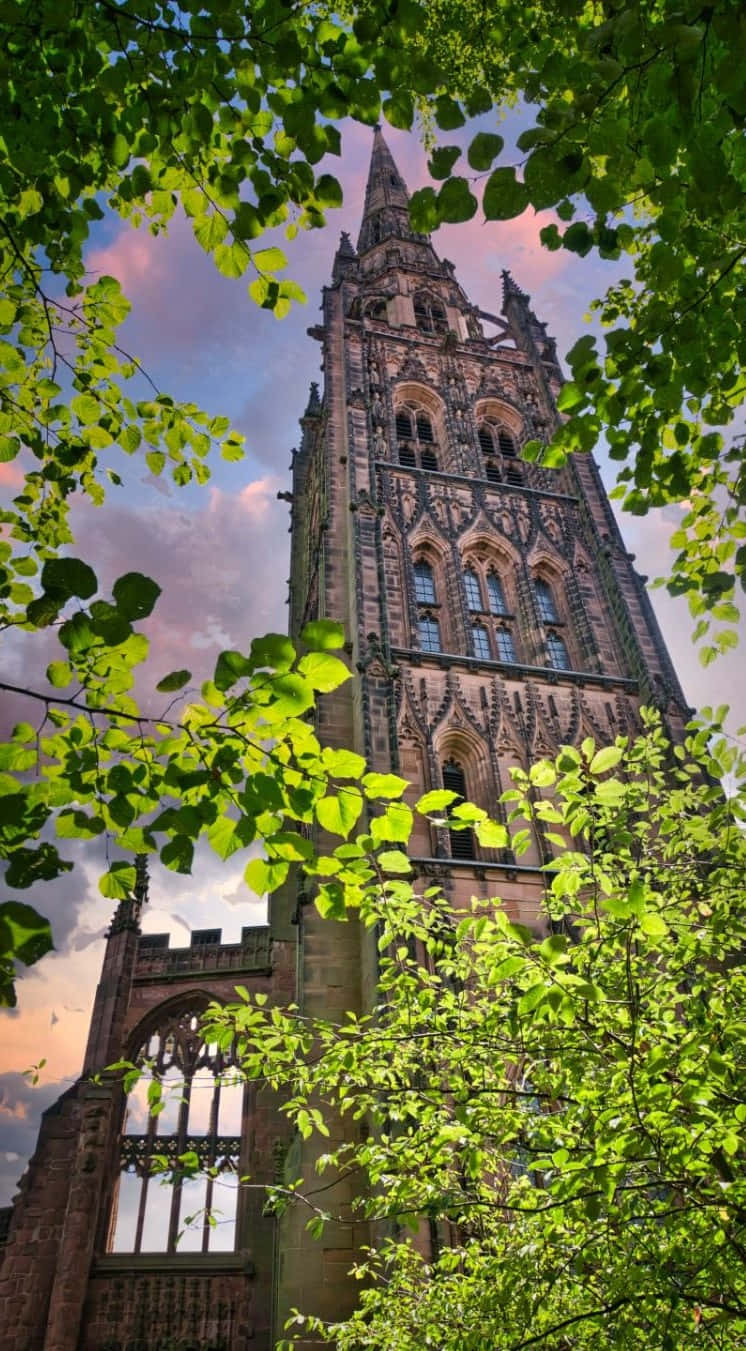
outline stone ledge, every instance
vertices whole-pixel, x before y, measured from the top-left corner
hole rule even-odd
[[[167,1274],[186,1274],[218,1275],[237,1272],[249,1276],[255,1275],[255,1266],[252,1260],[242,1253],[178,1253],[174,1254],[158,1253],[113,1253],[100,1256],[93,1261],[92,1276],[124,1275],[151,1272],[163,1272]]]

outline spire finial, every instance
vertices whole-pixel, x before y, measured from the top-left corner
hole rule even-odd
[[[375,124],[373,142],[362,223],[358,243],[358,253],[363,253],[386,237],[412,238],[412,232],[409,222],[409,193],[384,137],[380,124]]]

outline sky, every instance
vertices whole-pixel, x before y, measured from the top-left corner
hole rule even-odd
[[[179,215],[164,238],[109,218],[91,243],[86,262],[90,271],[116,275],[133,305],[122,339],[164,392],[195,401],[213,414],[226,413],[246,438],[246,458],[235,465],[216,460],[208,485],[181,489],[151,475],[143,462],[123,456],[115,466],[126,481],[100,508],[80,504],[73,509],[79,554],[93,565],[103,587],[133,567],[157,579],[163,592],[153,616],[142,626],[151,641],[153,683],[171,669],[187,666],[199,681],[211,673],[217,653],[226,647],[246,651],[254,634],[287,629],[288,507],[276,495],[289,487],[289,464],[312,379],[321,381],[319,347],[305,332],[315,322],[341,229],[357,237],[372,137],[370,129],[350,123],[343,129],[342,158],[318,166],[340,177],[345,206],[328,214],[328,226],[283,244],[289,259],[288,274],[303,285],[309,300],[281,322],[249,301],[245,282],[224,279],[192,238],[190,224]],[[98,893],[97,880],[106,865],[101,841],[78,847],[74,871],[29,899],[52,918],[56,951],[25,973],[19,984],[19,1008],[0,1014],[0,1205],[8,1203],[35,1143],[40,1114],[78,1075],[111,906]],[[552,215],[528,211],[514,221],[486,224],[480,214],[464,225],[443,227],[434,238],[435,250],[455,263],[457,276],[472,301],[494,313],[501,305],[500,271],[507,266],[565,353],[585,330],[589,302],[619,273],[618,265],[540,249],[539,231]],[[264,907],[241,883],[242,868],[198,849],[193,876],[185,878],[153,866],[145,932],[170,931],[172,947],[187,944],[190,928],[222,926],[224,942],[238,941],[242,925],[264,922]],[[685,603],[654,590],[653,602],[687,697],[692,705],[731,703],[734,727],[746,721],[746,700],[735,653],[703,671],[689,641],[691,625]],[[639,571],[653,578],[670,567],[669,537],[678,515],[671,509],[642,518],[620,517],[622,533]],[[384,133],[410,190],[429,183],[425,152],[417,136],[387,128]],[[34,656],[19,646],[6,655],[6,680],[33,680],[55,653],[44,636],[35,638]],[[17,492],[16,465],[0,465],[0,492]],[[22,1072],[43,1059],[47,1061],[35,1086]],[[508,141],[522,126],[514,117],[500,128]],[[467,140],[469,133],[449,133],[448,141]],[[607,487],[614,478],[599,456]]]

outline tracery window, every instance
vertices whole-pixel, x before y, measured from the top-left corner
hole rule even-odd
[[[440,626],[437,619],[431,615],[421,615],[418,622],[418,628],[421,650],[428,652],[441,652]]]
[[[463,572],[463,578],[467,604],[470,611],[482,611],[483,607],[479,578],[475,570],[471,567],[466,567]]]
[[[398,447],[398,460],[401,465],[412,468],[417,467],[433,472],[438,470],[438,460],[436,452],[436,439],[431,414],[413,405],[401,405],[395,412],[395,428]]]
[[[460,764],[450,758],[442,765],[442,775],[444,788],[456,793],[459,799],[451,805],[455,806],[466,798],[466,782],[464,772]],[[473,859],[475,855],[474,837],[471,828],[449,830],[451,856],[454,858]]]
[[[509,613],[504,591],[502,584],[498,576],[494,571],[490,571],[487,575],[487,591],[489,603],[489,610],[494,615],[503,615]]]
[[[225,1051],[204,1041],[199,1028],[199,1012],[194,1009],[166,1010],[133,1059],[142,1069],[141,1078],[128,1095],[120,1153],[120,1173],[111,1225],[111,1250],[115,1252],[199,1252],[226,1251],[235,1249],[239,1167],[245,1086],[236,1077],[232,1050]],[[148,1095],[148,1084],[157,1083],[161,1091],[162,1110],[158,1111]],[[166,1185],[152,1169],[156,1159],[165,1164]]]
[[[547,642],[546,640],[548,663],[552,668],[560,670],[571,670],[571,665],[567,648],[565,643],[561,636],[555,633],[551,632],[547,635]]]
[[[517,659],[513,638],[511,632],[503,626],[498,626],[495,631],[495,635],[498,659],[499,661],[515,663]]]
[[[430,334],[444,333],[447,329],[447,317],[443,304],[425,292],[418,292],[414,298],[414,314],[416,326],[423,332]]]
[[[540,618],[545,622],[553,623],[558,622],[560,617],[558,613],[552,589],[549,583],[542,576],[534,579],[534,589]]]
[[[417,602],[423,604],[433,604],[437,601],[433,571],[430,564],[424,560],[419,560],[414,564],[415,595]]]
[[[488,634],[484,624],[473,624],[472,630],[474,647],[474,654],[477,658],[490,660],[492,656]]]

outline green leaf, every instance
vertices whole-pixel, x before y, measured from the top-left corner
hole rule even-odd
[[[273,892],[286,880],[290,864],[285,861],[271,861],[261,858],[256,858],[249,862],[244,872],[244,879],[249,887],[258,895],[262,896]]]
[[[42,567],[41,582],[45,591],[56,592],[65,598],[72,597],[87,599],[95,593],[98,588],[97,578],[92,568],[81,560],[73,558],[48,559]]]
[[[435,179],[445,179],[449,177],[455,163],[461,155],[462,151],[460,146],[451,145],[436,147],[432,153],[428,166],[431,176]]]
[[[320,206],[336,208],[343,206],[343,192],[340,183],[332,174],[322,174],[316,182],[314,194]]]
[[[385,774],[373,772],[369,772],[362,780],[366,797],[370,799],[389,798],[399,798],[408,786],[408,781],[394,774]]]
[[[406,855],[402,851],[396,850],[388,850],[380,853],[375,857],[378,865],[382,871],[395,874],[407,874],[411,872],[411,865]]]
[[[110,865],[109,869],[99,880],[99,889],[104,897],[115,900],[125,899],[133,895],[136,883],[136,871],[134,865],[120,861]]]
[[[428,792],[419,798],[415,804],[415,809],[422,814],[440,813],[458,799],[458,794],[450,790],[436,789]]]
[[[316,802],[315,809],[318,822],[326,831],[346,838],[357,821],[362,811],[363,801],[360,791],[356,788],[342,788],[336,796],[325,796]]]
[[[194,841],[186,834],[177,834],[163,845],[160,852],[160,857],[163,864],[171,870],[183,874],[191,874],[194,852]]]
[[[326,652],[311,652],[302,657],[298,665],[298,670],[309,682],[313,688],[324,693],[330,692],[338,687],[350,678],[352,674],[348,667],[338,658]]]
[[[438,200],[435,192],[432,188],[428,187],[412,193],[409,204],[410,219],[414,229],[422,233],[429,233],[437,228],[439,223]]]
[[[472,141],[468,150],[468,161],[471,167],[479,171],[483,171],[489,169],[494,160],[503,149],[504,141],[500,135],[486,132],[479,132]]]
[[[477,200],[470,189],[467,180],[461,177],[453,177],[446,180],[438,194],[437,201],[438,216],[441,221],[449,223],[460,223],[469,219],[475,214],[478,205]]]
[[[271,273],[284,269],[287,265],[287,257],[279,247],[274,247],[258,250],[252,254],[252,260],[259,273]]]
[[[159,692],[170,693],[181,689],[192,679],[192,674],[189,670],[181,669],[169,673],[165,676],[157,683],[156,688]]]
[[[529,196],[525,185],[516,178],[515,171],[512,167],[497,168],[490,176],[485,186],[482,202],[484,213],[487,220],[508,220],[520,215],[529,204]]]
[[[46,678],[51,685],[57,688],[65,687],[71,683],[73,676],[72,669],[68,662],[60,661],[54,661],[48,665],[46,672]]]
[[[51,928],[48,920],[42,916],[31,906],[15,901],[8,901],[0,904],[0,958],[20,961],[26,965],[32,965],[53,948]]]
[[[335,621],[327,620],[313,620],[306,624],[300,633],[300,642],[313,651],[337,650],[343,648],[345,643],[345,634],[343,626]]]
[[[337,778],[350,778],[359,779],[365,771],[366,763],[364,757],[354,752],[343,749],[337,749],[326,747],[322,752],[322,764],[329,774]]]
[[[489,820],[476,822],[475,831],[479,844],[487,848],[505,848],[509,846],[510,840],[506,827],[499,823]]]
[[[127,620],[141,619],[150,615],[161,592],[161,588],[150,578],[134,571],[123,575],[116,580],[111,590],[118,609]]]
[[[595,753],[589,766],[589,770],[591,774],[596,775],[602,774],[614,767],[621,761],[623,753],[621,749],[615,746],[611,746],[602,749]]]
[[[448,95],[439,95],[435,102],[435,116],[437,124],[442,130],[452,130],[464,125],[465,117],[457,102]]]

